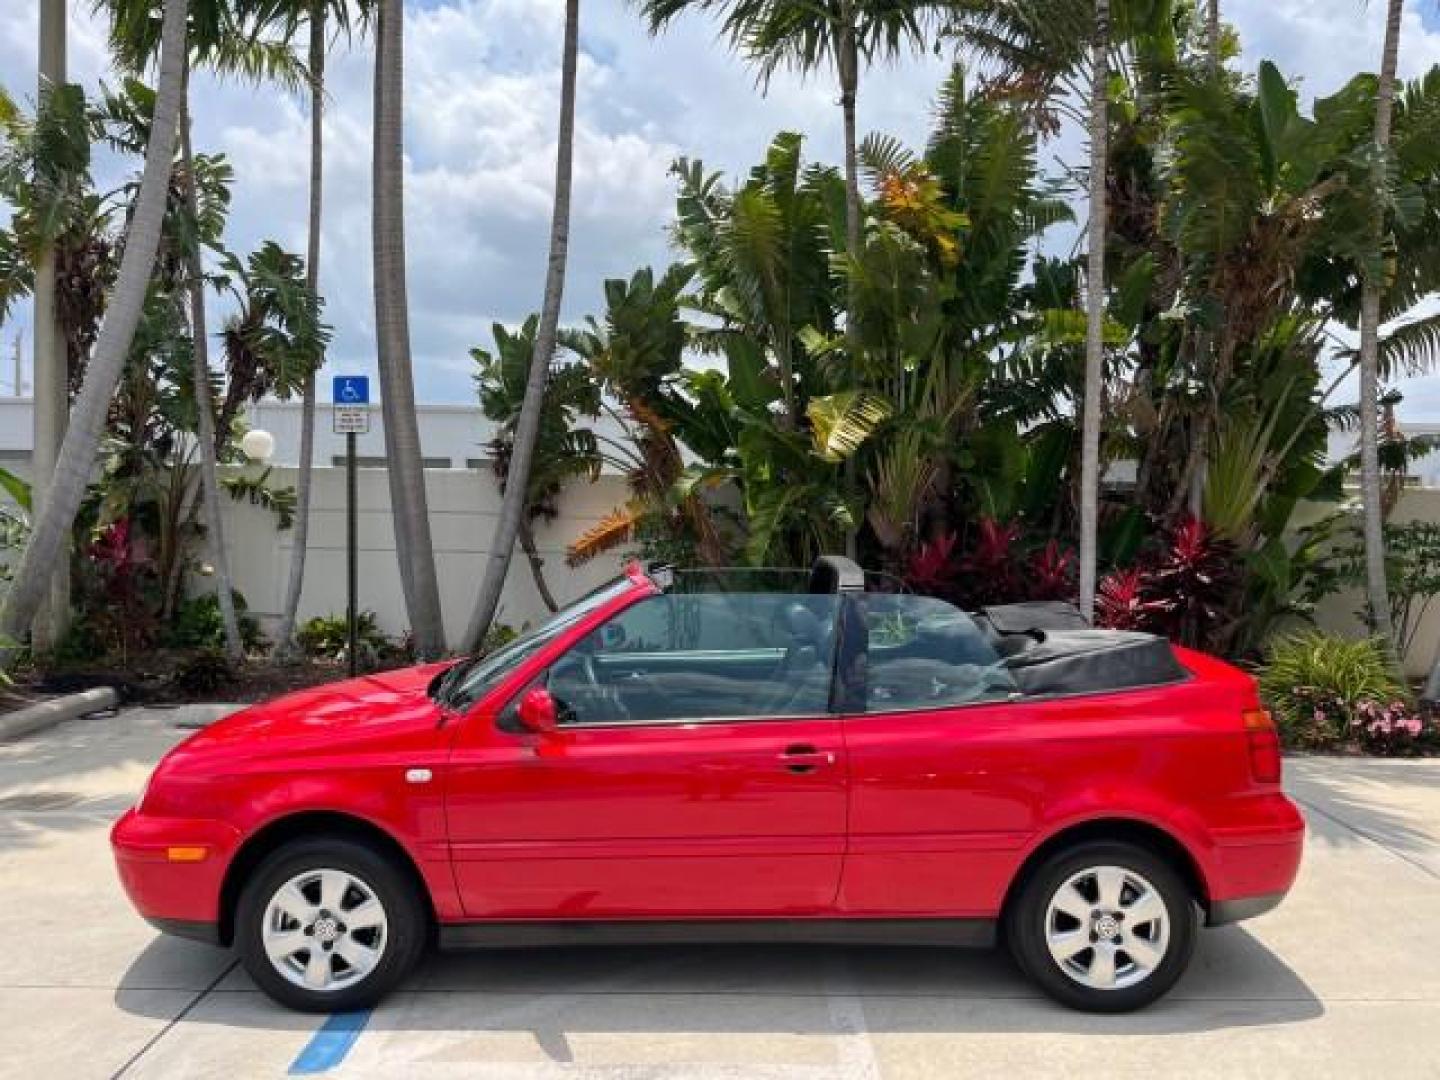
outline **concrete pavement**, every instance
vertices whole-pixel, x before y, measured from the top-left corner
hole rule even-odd
[[[1038,997],[999,954],[940,950],[737,947],[561,950],[432,957],[402,991],[364,1020],[363,1030],[283,1011],[258,994],[227,953],[158,936],[131,912],[114,878],[106,838],[107,825],[133,800],[155,758],[205,716],[172,710],[132,710],[115,717],[80,718],[0,751],[0,1077],[275,1077],[312,1067],[341,1077],[474,1077],[498,1080],[919,1080],[1052,1074],[1116,1077],[1440,1077],[1440,764],[1299,757],[1287,763],[1288,779],[1310,822],[1309,850],[1297,889],[1277,912],[1252,923],[1203,933],[1191,971],[1167,1000],[1141,1014],[1104,1019],[1067,1012]]]

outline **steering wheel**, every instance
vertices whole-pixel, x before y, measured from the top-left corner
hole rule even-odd
[[[599,673],[593,654],[587,650],[577,652],[576,658],[581,672],[590,689],[601,692],[605,687],[600,678]]]
[[[568,691],[561,687],[561,698],[569,697],[568,703],[571,712],[583,717],[592,710],[606,717],[613,717],[620,722],[630,722],[635,718],[616,688],[603,680],[593,654],[590,650],[581,647],[562,658],[552,670],[552,680],[557,671],[568,676],[572,687]]]

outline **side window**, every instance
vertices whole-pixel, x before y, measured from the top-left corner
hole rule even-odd
[[[1015,691],[1016,684],[987,638],[971,617],[944,601],[928,597],[871,593],[852,601],[859,609],[850,620],[869,641],[863,654],[863,671],[848,681],[852,697],[863,700],[865,712],[910,710],[1003,699]]]
[[[716,719],[757,719],[824,715],[828,712],[833,660],[837,598],[832,596],[762,593],[718,593],[714,594],[665,594],[638,602],[595,630],[551,666],[546,685],[556,700],[562,724],[614,724]]]

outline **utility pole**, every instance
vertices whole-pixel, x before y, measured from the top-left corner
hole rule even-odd
[[[38,519],[47,500],[68,421],[68,361],[65,337],[59,324],[56,297],[56,260],[53,246],[47,245],[39,254],[35,271],[34,304],[33,424],[32,482],[35,514]],[[67,82],[66,0],[39,0],[38,99],[42,103]],[[70,608],[69,546],[52,571],[51,588],[32,626],[32,645],[37,652],[50,651],[61,641],[68,627]]]
[[[14,373],[13,396],[18,398],[23,396],[23,329],[17,332],[14,344]]]

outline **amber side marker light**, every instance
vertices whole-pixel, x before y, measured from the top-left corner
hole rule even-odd
[[[171,862],[197,862],[202,861],[206,858],[208,853],[206,848],[201,846],[172,846],[167,848],[167,859]]]
[[[1253,779],[1263,783],[1278,783],[1281,779],[1281,756],[1278,736],[1273,719],[1269,711],[1264,709],[1248,709],[1241,713],[1248,744],[1250,765]]]

